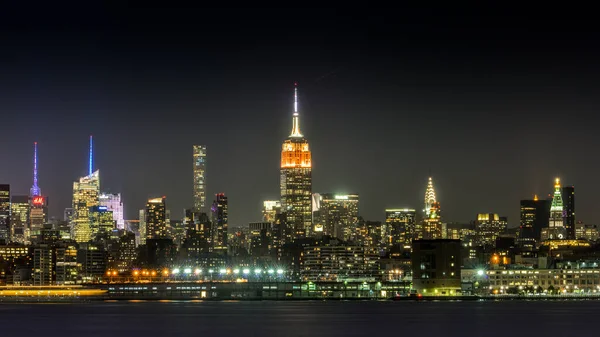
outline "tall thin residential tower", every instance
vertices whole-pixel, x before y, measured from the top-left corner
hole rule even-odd
[[[193,145],[193,182],[194,204],[194,211],[203,211],[205,207],[206,201],[206,150],[207,150],[205,145]]]
[[[298,91],[297,83],[295,82],[293,124],[290,136],[283,142],[281,155],[280,178],[281,201],[282,211],[286,213],[287,217],[287,224],[291,230],[292,238],[300,238],[310,236],[312,231],[312,170],[311,153],[308,142],[301,133],[299,124],[298,101],[297,95]]]

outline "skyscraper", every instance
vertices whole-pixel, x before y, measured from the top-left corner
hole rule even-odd
[[[564,223],[564,207],[562,195],[562,191],[559,178],[556,178],[554,187],[555,189],[551,204],[548,228],[542,233],[542,240],[551,239],[566,239],[566,233]]]
[[[564,186],[562,189],[562,194],[564,205],[564,224],[567,236],[567,239],[575,239],[576,237],[575,232],[576,228],[575,205],[575,195],[574,186]]]
[[[48,222],[48,202],[46,197],[42,196],[41,191],[38,185],[38,175],[37,142],[35,142],[34,145],[33,174],[33,183],[30,191],[29,200],[30,198],[29,231],[37,235],[43,228],[44,224]]]
[[[205,206],[206,196],[206,147],[205,145],[193,145],[193,176],[194,210],[197,211],[203,211]]]
[[[124,207],[123,203],[121,199],[121,193],[115,194],[102,193],[99,197],[99,202],[100,206],[103,206],[107,208],[107,210],[112,212],[113,218],[116,224],[116,229],[125,229],[124,212]]]
[[[73,182],[73,199],[72,234],[72,238],[78,242],[87,242],[92,239],[92,232],[89,211],[91,207],[99,205],[99,190],[100,186],[99,175],[99,171],[97,170],[90,175],[80,178],[78,182]]]
[[[167,237],[166,210],[166,197],[163,196],[162,198],[157,198],[149,199],[146,205],[145,215],[146,239],[162,239]]]
[[[477,245],[484,246],[488,246],[495,247],[496,240],[506,229],[507,224],[505,218],[497,216],[499,214],[489,213],[482,213],[477,215],[477,219],[475,228],[476,234],[476,241]]]
[[[92,239],[92,231],[89,211],[91,207],[99,205],[99,194],[100,187],[99,170],[93,171],[93,139],[90,135],[89,152],[89,158],[88,175],[80,178],[78,182],[73,182],[73,212],[71,229],[73,239],[78,242],[87,242]]]
[[[263,201],[263,208],[262,212],[263,218],[263,222],[275,222],[276,215],[281,211],[281,202],[278,200],[265,200],[267,201]]]
[[[29,222],[30,220],[29,228],[32,233],[38,234],[42,230],[44,226],[48,221],[48,202],[46,197],[42,196],[34,196],[30,198],[30,211]]]
[[[319,202],[320,206],[318,211],[321,225],[323,225],[323,234],[333,236],[339,239],[347,241],[356,238],[356,226],[358,222],[359,206],[359,194],[340,195],[340,194],[324,193],[320,195]]]
[[[109,234],[115,227],[115,223],[113,215],[113,212],[109,210],[106,206],[95,206],[90,208],[90,224],[92,233],[92,237],[94,237],[98,234],[102,233],[105,234]]]
[[[146,211],[145,209],[141,209],[140,211],[139,209],[139,228],[138,226],[139,244],[141,245],[145,245],[146,243],[147,234],[146,215]]]
[[[520,246],[526,248],[533,249],[537,241],[540,240],[542,229],[548,227],[550,207],[551,202],[548,200],[541,200],[536,196],[531,200],[520,200],[520,224],[518,241]]]
[[[27,195],[23,195],[17,196],[13,195],[11,198],[11,233],[12,241],[22,244],[28,243],[29,239],[29,225],[30,203],[30,199]]]
[[[10,185],[6,184],[0,184],[0,242],[5,241],[7,244],[10,240],[10,232],[11,228],[10,226],[11,206],[10,189]]]
[[[228,200],[224,193],[216,194],[216,198],[211,207],[212,217],[212,228],[211,232],[213,240],[212,241],[213,252],[225,255],[227,254],[227,243],[228,221]]]
[[[427,239],[441,239],[445,236],[443,232],[440,213],[441,211],[439,202],[436,201],[436,196],[431,176],[429,179],[425,194],[425,199],[424,216],[422,224],[417,232],[418,238]]]
[[[292,237],[299,238],[310,236],[312,229],[312,170],[311,153],[308,142],[301,133],[299,123],[297,91],[297,84],[295,84],[294,107],[292,131],[289,137],[283,142],[281,155],[280,178],[281,201],[282,211],[287,214],[287,220],[288,224],[293,230]]]
[[[416,219],[416,210],[412,209],[386,209],[386,218],[385,229],[386,237],[385,241],[387,246],[410,246],[415,235]]]

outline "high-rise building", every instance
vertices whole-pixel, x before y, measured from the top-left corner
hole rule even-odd
[[[115,220],[114,222],[113,212],[109,210],[106,206],[94,206],[90,208],[89,217],[90,215],[90,224],[93,238],[98,234],[102,233],[104,234],[111,233],[114,228],[115,230]]]
[[[542,230],[542,240],[553,239],[566,239],[566,232],[564,224],[564,207],[562,195],[562,191],[559,178],[556,178],[554,187],[555,189],[550,209],[550,214],[549,219],[548,228]]]
[[[415,236],[416,218],[416,210],[412,209],[386,209],[386,226],[385,230],[386,236],[386,246],[399,246],[403,247],[408,246],[409,248]]]
[[[145,209],[141,209],[140,211],[139,209],[139,219],[138,230],[137,234],[139,235],[139,239],[138,244],[141,245],[145,245],[146,243],[147,234],[146,215],[146,211]]]
[[[486,246],[495,247],[496,240],[500,235],[506,231],[507,224],[505,217],[499,217],[498,214],[490,213],[482,213],[477,215],[477,220],[475,224],[476,238],[476,244],[479,246]]]
[[[564,186],[562,189],[562,195],[564,206],[564,226],[566,231],[567,239],[576,239],[576,231],[575,202],[575,195],[574,186]]]
[[[195,211],[203,211],[205,206],[206,200],[206,150],[207,150],[205,145],[193,145],[193,176],[194,208]]]
[[[312,231],[312,164],[311,153],[308,142],[301,133],[299,123],[297,91],[297,85],[295,86],[293,123],[291,135],[283,142],[281,155],[280,178],[281,201],[282,211],[287,214],[287,224],[293,229],[292,237],[299,238],[310,236]]]
[[[441,222],[441,214],[440,203],[436,200],[436,196],[431,176],[429,178],[427,188],[425,194],[425,202],[423,222],[417,229],[417,234],[418,238],[427,239],[440,239],[444,238],[443,224]]]
[[[38,185],[38,160],[37,141],[34,144],[33,173],[33,183],[31,188],[29,197],[30,203],[29,228],[30,233],[34,233],[34,235],[38,235],[43,228],[44,224],[48,222],[48,201],[46,197],[42,196],[41,191]]]
[[[71,222],[72,234],[72,238],[79,243],[86,242],[92,239],[92,232],[89,211],[91,207],[99,205],[100,183],[99,174],[99,170],[93,171],[93,139],[90,135],[89,150],[89,158],[88,175],[80,178],[78,182],[73,182],[73,214]]]
[[[249,224],[249,254],[255,258],[266,257],[271,256],[272,252],[272,222],[254,222]]]
[[[166,197],[163,196],[162,198],[157,198],[149,199],[146,205],[145,214],[146,239],[162,239],[167,237],[167,225],[166,202]]]
[[[10,227],[11,208],[10,185],[6,184],[0,184],[0,242],[4,241],[6,243],[10,242],[10,237],[11,225]]]
[[[99,171],[97,170],[90,175],[80,178],[78,182],[74,182],[73,187],[73,202],[72,233],[72,238],[78,242],[87,242],[92,239],[92,232],[89,212],[91,207],[99,205],[99,190],[100,186],[99,175]]]
[[[30,232],[35,233],[39,233],[43,227],[48,221],[48,199],[43,196],[31,196],[30,199],[30,214],[29,218],[30,222],[29,226]]]
[[[112,212],[113,218],[116,224],[116,229],[125,229],[124,210],[124,206],[121,197],[121,193],[115,194],[101,193],[99,197],[99,202],[100,206],[103,206],[107,208],[107,210]]]
[[[520,200],[520,224],[518,242],[521,247],[533,249],[535,246],[536,242],[540,240],[542,229],[548,227],[550,207],[551,203],[550,200],[541,200],[536,196],[531,200]]]
[[[263,208],[262,212],[263,218],[263,222],[275,222],[276,215],[281,212],[281,202],[278,200],[265,200],[267,201],[263,201]]]
[[[25,244],[29,242],[29,220],[30,208],[29,197],[25,195],[21,196],[17,196],[13,195],[11,198],[11,233],[12,241],[17,242],[15,243]]]
[[[357,235],[356,228],[358,222],[359,204],[359,194],[340,195],[342,194],[323,193],[319,195],[319,210],[317,211],[319,215],[319,222],[323,227],[323,234],[338,238],[346,241],[355,239]]]
[[[216,194],[216,198],[211,207],[212,217],[212,242],[213,252],[222,254],[223,255],[227,255],[227,242],[228,220],[228,200],[224,193]]]

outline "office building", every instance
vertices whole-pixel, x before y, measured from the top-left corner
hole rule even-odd
[[[275,222],[276,215],[281,212],[281,202],[278,200],[265,200],[267,201],[263,201],[263,207],[262,214],[263,222]]]
[[[532,249],[540,239],[542,231],[542,229],[548,227],[551,202],[550,200],[541,200],[536,196],[531,200],[520,200],[520,224],[519,233],[517,241],[520,246],[524,248]]]
[[[80,178],[78,182],[74,182],[73,187],[73,201],[72,232],[73,239],[78,242],[87,242],[92,239],[92,231],[90,221],[90,216],[89,212],[90,208],[99,205],[99,190],[100,186],[99,175],[99,171],[95,171],[90,175]]]
[[[280,174],[281,208],[287,215],[287,223],[292,229],[292,234],[293,238],[300,238],[310,236],[312,231],[312,164],[311,153],[308,142],[304,137],[300,130],[298,108],[297,89],[297,85],[295,86],[293,123],[291,135],[282,143]]]
[[[99,197],[99,205],[106,207],[106,209],[112,213],[117,229],[125,229],[124,210],[124,205],[120,193],[117,194],[101,193]]]
[[[48,201],[47,197],[41,196],[34,196],[30,198],[30,214],[29,218],[30,222],[29,227],[31,233],[38,233],[44,226],[48,221]]]
[[[440,203],[436,200],[436,196],[431,176],[429,179],[425,194],[425,206],[423,212],[424,213],[423,220],[416,230],[418,238],[427,239],[440,239],[445,237],[445,232],[443,223],[441,221],[441,212]]]
[[[552,200],[550,210],[548,227],[543,229],[542,230],[541,240],[544,241],[544,240],[565,239],[567,234],[564,224],[564,205],[562,195],[562,191],[559,178],[555,178],[555,189]]]
[[[90,215],[90,223],[92,234],[92,238],[94,238],[99,234],[110,234],[115,227],[115,222],[114,217],[112,211],[108,210],[107,206],[94,206],[90,208],[89,217]]]
[[[0,184],[0,243],[2,242],[6,243],[10,242],[10,235],[11,227],[10,223],[11,213],[11,204],[10,185],[6,184]]]
[[[358,194],[351,194],[347,195],[327,193],[317,194],[318,208],[314,214],[318,214],[316,224],[322,225],[322,229],[323,235],[328,235],[346,241],[355,239],[357,235],[356,228],[358,222],[359,204],[359,198]]]
[[[498,214],[490,213],[481,213],[477,215],[477,219],[475,223],[476,239],[476,245],[480,246],[491,247],[495,247],[496,241],[497,238],[506,231],[507,225],[507,221],[505,217],[499,217]]]
[[[218,193],[211,207],[212,221],[212,228],[211,232],[212,236],[212,251],[223,255],[227,255],[227,244],[228,222],[228,200],[224,193]]]
[[[161,198],[154,198],[148,200],[144,214],[145,234],[146,239],[159,239],[167,237],[167,223],[166,200],[166,196]],[[143,220],[140,218],[140,225]]]
[[[395,246],[400,247],[410,246],[412,241],[415,237],[416,223],[416,210],[412,209],[386,209],[385,212],[386,216],[385,227],[385,239],[387,247]]]
[[[18,196],[13,195],[11,198],[11,233],[12,241],[17,243],[24,244],[29,243],[29,219],[30,207],[29,196],[24,195]]]
[[[271,255],[272,251],[272,222],[255,222],[253,223],[249,223],[249,254],[254,257],[266,257]]]
[[[193,184],[194,206],[194,211],[204,211],[205,206],[206,202],[206,159],[207,149],[205,145],[193,145]]]
[[[461,240],[437,239],[439,240],[414,240],[412,246],[411,265],[412,270],[413,288],[418,292],[426,296],[441,296],[456,295],[460,294],[461,288]]]
[[[29,199],[30,203],[29,223],[28,228],[31,233],[37,234],[43,228],[44,224],[48,222],[48,201],[47,197],[42,196],[41,190],[38,185],[38,168],[37,141],[34,144],[33,173],[33,183],[30,189]]]
[[[564,207],[564,225],[566,232],[567,239],[575,239],[576,237],[575,228],[576,224],[575,209],[575,191],[574,186],[564,186],[562,189],[562,195]]]
[[[592,242],[597,241],[599,238],[599,230],[597,225],[586,224],[582,223],[584,222],[578,221],[575,226],[576,232],[575,237],[579,240],[583,239]]]
[[[388,247],[389,238],[385,234],[385,228],[380,221],[367,221],[359,217],[357,228],[357,237],[356,241],[358,245],[369,247],[381,248]]]

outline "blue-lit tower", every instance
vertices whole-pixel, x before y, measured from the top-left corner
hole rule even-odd
[[[37,157],[37,142],[34,142],[34,158],[33,165],[34,163],[33,170],[33,184],[30,190],[30,197],[39,196],[41,195],[41,191],[39,187],[38,186],[38,178]]]

